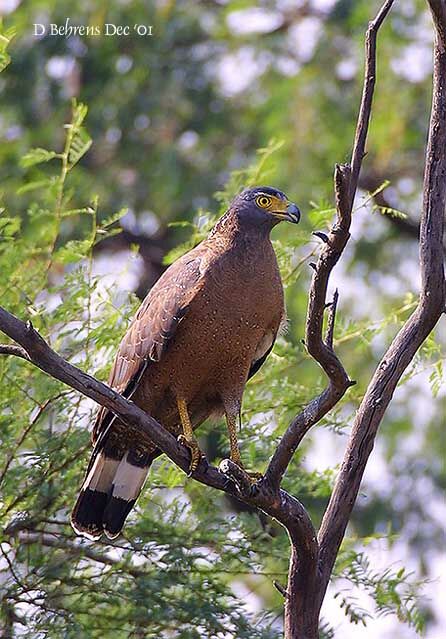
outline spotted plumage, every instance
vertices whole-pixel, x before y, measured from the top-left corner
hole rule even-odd
[[[191,449],[191,472],[199,462],[200,454],[192,431],[211,415],[225,415],[230,437],[231,458],[241,465],[235,430],[235,421],[240,412],[242,397],[246,382],[262,365],[272,348],[281,324],[285,321],[283,289],[275,255],[270,239],[270,231],[281,219],[297,223],[300,217],[299,209],[287,200],[283,193],[268,186],[244,190],[233,202],[206,239],[169,267],[149,292],[120,344],[109,380],[110,386],[131,399]],[[161,452],[117,420],[110,412],[103,408],[99,411],[93,430],[94,449],[85,480],[72,515],[72,523],[75,531],[90,538],[99,538],[104,531],[111,539],[118,535],[140,492],[151,463]]]

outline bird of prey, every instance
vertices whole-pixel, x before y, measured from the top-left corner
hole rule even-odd
[[[237,196],[206,239],[172,264],[154,285],[140,307],[119,347],[109,379],[109,385],[124,396],[132,400],[178,438],[190,451],[190,474],[196,470],[202,456],[193,431],[210,416],[225,415],[229,436],[231,461],[242,466],[236,431],[236,422],[241,410],[242,397],[247,380],[258,371],[271,351],[280,327],[286,322],[283,289],[276,258],[270,239],[270,230],[283,220],[298,224],[301,212],[281,191],[270,187],[247,188]],[[112,539],[118,536],[140,492],[152,462],[161,452],[135,429],[126,426],[108,410],[101,408],[97,416],[92,437],[94,447],[86,477],[72,514],[72,524],[76,532],[90,539],[97,539],[104,533]]]

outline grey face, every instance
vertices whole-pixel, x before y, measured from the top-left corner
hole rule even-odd
[[[296,224],[300,221],[300,212],[298,207],[293,203],[288,200],[284,193],[274,188],[265,186],[246,189],[234,199],[231,208],[237,211],[240,217],[240,220],[251,225],[256,225],[267,226],[271,228],[281,221],[287,221]]]

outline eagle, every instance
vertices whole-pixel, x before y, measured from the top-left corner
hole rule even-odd
[[[244,189],[232,202],[206,239],[174,262],[160,277],[142,303],[120,344],[108,381],[112,388],[134,402],[174,435],[190,452],[190,475],[196,470],[202,455],[193,431],[211,416],[225,416],[229,435],[230,459],[243,468],[236,432],[245,385],[264,363],[286,318],[283,288],[276,257],[270,238],[270,232],[281,220],[298,224],[301,212],[281,191],[269,186]],[[107,409],[100,408],[92,432],[93,450],[84,482],[72,513],[71,522],[76,533],[93,540],[104,534],[111,539],[118,536],[140,493],[152,463],[162,452],[133,428],[129,428]]]

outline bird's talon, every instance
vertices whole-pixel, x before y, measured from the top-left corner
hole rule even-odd
[[[245,469],[245,471],[250,478],[252,479],[252,483],[255,483],[262,480],[264,476],[262,473],[255,471],[246,471]]]
[[[243,465],[239,464],[238,464],[242,471],[248,478],[251,484],[254,484],[263,479],[263,474],[259,472],[247,470]]]
[[[262,473],[255,471],[248,470],[241,461],[235,461],[233,460],[237,465],[239,467],[243,474],[245,474],[252,482],[253,483],[263,478],[263,477]]]
[[[198,443],[195,439],[189,440],[184,434],[180,434],[177,439],[178,442],[189,449],[191,457],[188,475],[186,476],[191,477],[198,467],[199,464],[204,455],[200,449]]]
[[[251,483],[254,483],[263,479],[263,474],[259,472],[255,471],[251,471],[245,468],[244,464],[242,463],[241,459],[237,459],[237,460],[232,458],[231,461],[237,465],[244,474],[248,476],[248,477],[251,481]]]
[[[251,472],[246,470],[240,460],[234,461],[234,459],[225,459],[220,462],[219,469],[226,477],[236,485],[238,491],[245,496],[253,495],[256,490],[255,486],[259,480],[263,478],[262,474],[257,472]]]

